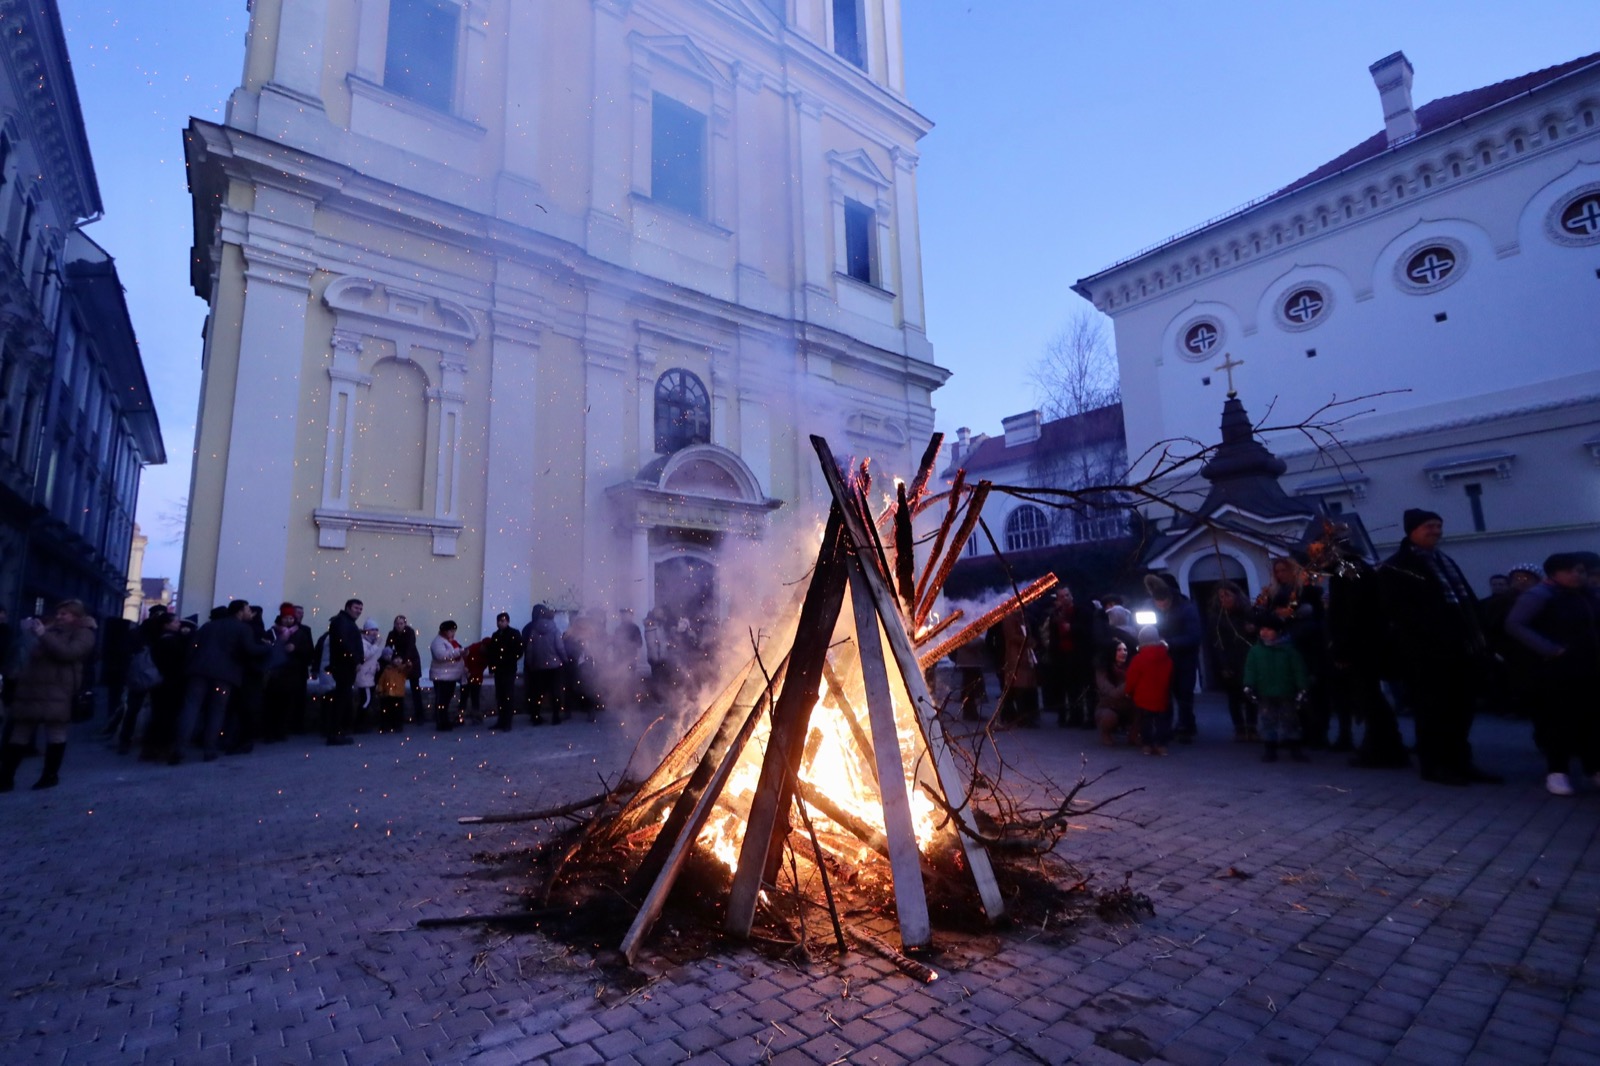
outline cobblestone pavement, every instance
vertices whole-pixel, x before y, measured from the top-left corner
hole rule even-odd
[[[639,723],[621,715],[513,731],[367,736],[355,748],[277,745],[213,763],[160,768],[113,755],[84,733],[70,746],[59,789],[27,792],[39,763],[25,762],[16,793],[0,797],[0,901],[7,964],[0,978],[0,1061],[7,1063],[714,1063],[1259,1062],[1600,1062],[1599,788],[1565,799],[1547,796],[1525,724],[1486,719],[1474,731],[1480,762],[1509,775],[1509,784],[1455,789],[1421,783],[1412,772],[1351,770],[1340,756],[1320,753],[1312,765],[1261,765],[1254,749],[1221,741],[1222,710],[1202,705],[1202,741],[1161,760],[1092,744],[1093,734],[1048,728],[1004,738],[1017,758],[1064,782],[1075,778],[1085,745],[1092,769],[1119,768],[1097,791],[1145,788],[1070,834],[1063,851],[1100,884],[1120,883],[1124,870],[1154,902],[1157,916],[1114,926],[1092,918],[1068,930],[1009,929],[936,961],[943,979],[922,987],[870,955],[800,969],[743,952],[681,965],[653,964],[653,980],[634,990],[617,988],[585,957],[539,936],[471,926],[417,931],[416,918],[503,909],[514,886],[473,855],[510,851],[538,830],[524,824],[465,829],[458,815],[529,808],[589,794],[627,758]]]

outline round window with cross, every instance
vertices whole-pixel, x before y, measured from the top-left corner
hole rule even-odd
[[[1219,350],[1223,339],[1223,332],[1219,323],[1210,318],[1196,320],[1185,327],[1180,336],[1180,354],[1189,361],[1202,361],[1210,357]]]
[[[1468,257],[1466,247],[1459,242],[1448,238],[1435,238],[1412,246],[1399,257],[1395,267],[1395,280],[1404,291],[1414,294],[1431,293],[1454,283],[1465,271]]]
[[[1546,224],[1551,235],[1558,243],[1572,246],[1584,246],[1600,244],[1600,184],[1593,184],[1581,188],[1559,199],[1550,214]]]
[[[1318,324],[1326,317],[1331,302],[1328,293],[1319,286],[1309,285],[1295,286],[1279,303],[1278,310],[1281,324],[1291,330],[1306,329]]]

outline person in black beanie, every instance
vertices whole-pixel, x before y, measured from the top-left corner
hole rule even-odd
[[[1502,779],[1477,768],[1472,761],[1469,737],[1476,698],[1488,663],[1488,647],[1480,622],[1479,602],[1456,562],[1438,549],[1444,524],[1438,514],[1414,507],[1403,514],[1404,541],[1378,571],[1393,675],[1404,684],[1415,717],[1416,751],[1423,779],[1444,784],[1500,783]]]

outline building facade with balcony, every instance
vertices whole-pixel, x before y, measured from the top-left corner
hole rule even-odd
[[[292,599],[324,617],[354,595],[381,613],[489,624],[500,609],[522,619],[535,601],[563,607],[727,606],[729,583],[716,577],[731,551],[780,539],[779,527],[814,523],[822,488],[808,434],[827,434],[840,455],[872,455],[883,468],[909,469],[933,428],[930,393],[945,380],[924,333],[914,147],[930,125],[905,99],[897,0],[598,0],[560,5],[488,0],[258,0],[252,10],[244,78],[221,125],[193,121],[185,137],[195,210],[194,289],[210,306],[181,599],[186,613],[237,596],[264,603]]]
[[[81,228],[101,215],[101,203],[60,20],[53,0],[26,3],[0,0],[0,183],[0,601],[18,615],[40,613],[61,598],[80,598],[100,617],[120,615],[125,594],[141,468],[166,461],[160,430],[114,262]]]

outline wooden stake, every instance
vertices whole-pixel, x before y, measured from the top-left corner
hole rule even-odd
[[[749,710],[685,823],[682,830],[673,841],[660,874],[652,885],[621,945],[621,950],[631,965],[636,961],[638,951],[660,913],[673,886],[742,751],[770,703],[774,685],[767,685]]]
[[[897,666],[912,703],[948,807],[956,811],[966,832],[957,834],[989,921],[1001,919],[1005,908],[987,853],[978,839],[978,832],[967,804],[966,788],[946,741],[922,673],[921,666],[892,593],[871,566],[863,566],[854,571],[861,575],[870,600],[883,624]],[[858,546],[867,534],[848,507],[846,491],[830,448],[824,438],[814,435],[810,437],[819,457],[824,477],[844,518],[846,538]],[[987,483],[980,483],[978,491],[986,495]]]
[[[792,781],[798,777],[805,736],[820,689],[828,648],[843,600],[846,578],[843,501],[831,507],[821,551],[799,615],[786,682],[775,704],[770,737],[747,823],[739,861],[729,898],[725,927],[737,936],[750,935],[761,885],[775,877],[774,861],[781,857],[781,841],[788,828],[786,814],[789,808]]]
[[[938,562],[938,568],[926,589],[912,621],[914,627],[920,627],[925,621],[967,542],[976,528],[984,505],[991,489],[991,483],[985,480],[979,482],[969,498],[966,514],[943,559]],[[934,566],[934,561],[930,560],[930,566]]]
[[[1054,574],[1047,574],[1033,582],[1019,594],[1008,597],[953,635],[941,641],[935,646],[919,653],[919,660],[924,668],[936,662],[956,648],[981,635],[991,626],[1012,612],[1033,602],[1056,586],[1057,580]]]
[[[852,602],[881,800],[902,944],[907,951],[929,946],[931,939],[931,927],[921,869],[920,854],[915,834],[889,684],[879,634],[879,621],[863,575],[867,567],[856,565],[851,572]]]

